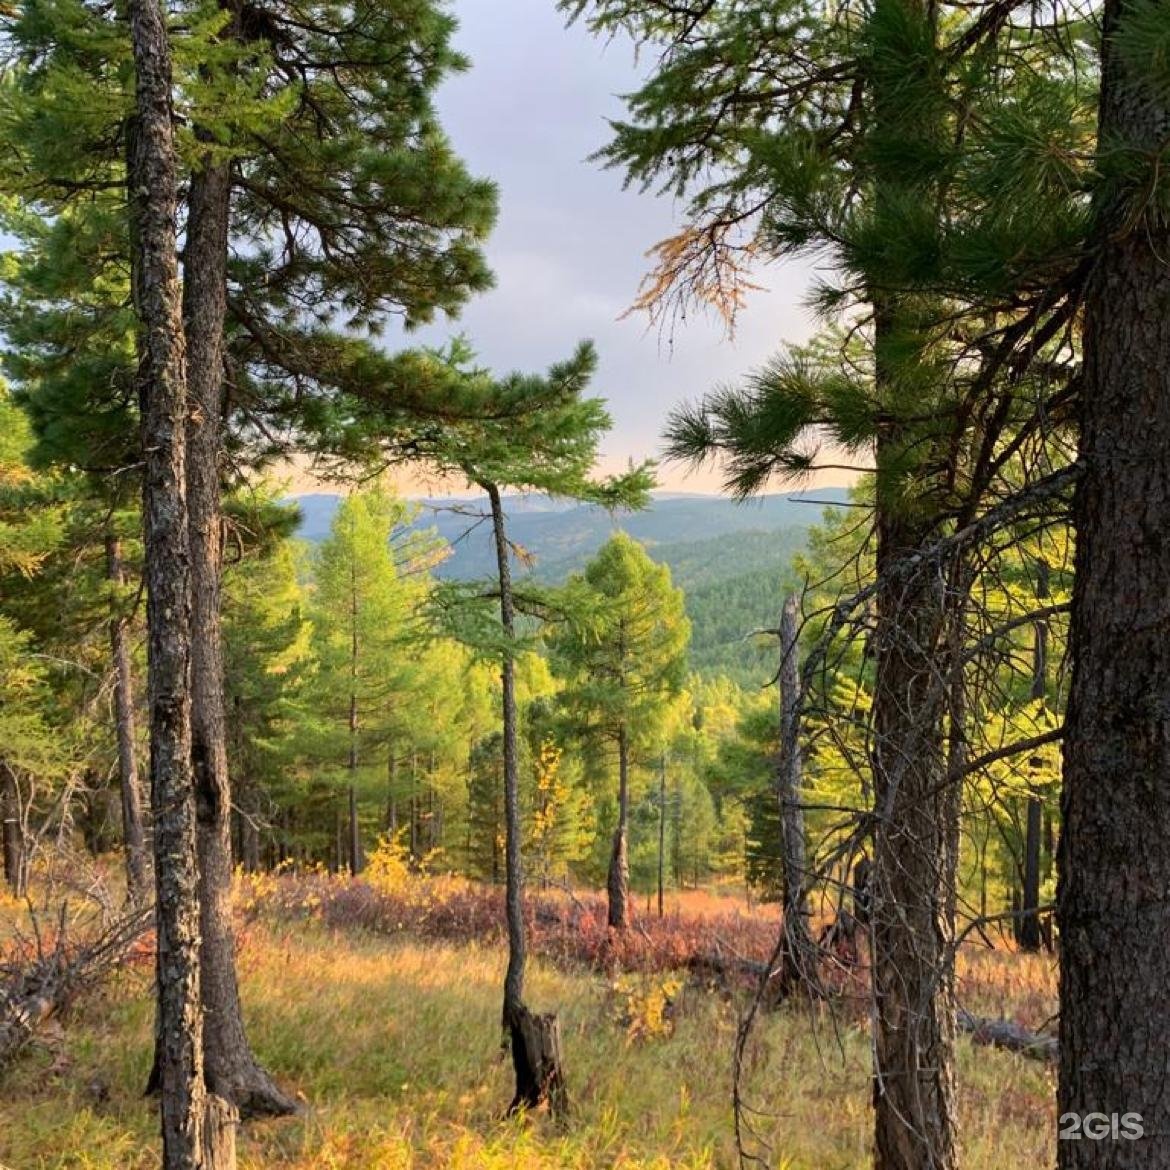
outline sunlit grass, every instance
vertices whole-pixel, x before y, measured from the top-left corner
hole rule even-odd
[[[689,987],[678,994],[666,1023],[630,1027],[629,1012],[660,1010],[657,975],[624,976],[618,989],[605,976],[532,965],[528,997],[534,1007],[560,1011],[575,1116],[563,1131],[544,1116],[506,1123],[501,1116],[510,1096],[510,1066],[498,1043],[503,954],[497,946],[330,930],[316,922],[280,923],[259,919],[244,929],[240,967],[251,1035],[261,1058],[307,1106],[301,1118],[245,1126],[240,1141],[241,1170],[335,1170],[456,1168],[729,1167],[736,1163],[728,1098],[738,1005],[723,996]],[[150,1060],[152,1010],[149,959],[126,968],[20,1064],[0,1088],[0,1163],[15,1170],[131,1170],[158,1166],[154,1111],[141,1095]],[[843,1170],[867,1164],[869,1135],[869,1053],[863,1013],[811,1018],[807,1011],[788,1010],[763,1017],[749,1064],[756,1131],[770,1146],[769,1164],[800,1170]],[[1050,1073],[1034,1063],[963,1042],[958,1062],[965,1166],[982,1168],[1043,1167],[1052,1163],[1054,1125]],[[1050,964],[1018,956],[970,952],[962,971],[982,1010],[1050,997]]]

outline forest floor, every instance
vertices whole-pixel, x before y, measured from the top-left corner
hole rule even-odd
[[[736,1163],[730,1104],[732,1055],[744,991],[698,986],[678,969],[687,952],[720,942],[724,954],[749,956],[769,946],[777,924],[774,909],[747,911],[723,899],[690,898],[661,922],[647,915],[617,948],[595,924],[597,899],[565,895],[535,903],[530,912],[535,941],[527,997],[534,1008],[560,1012],[574,1116],[564,1129],[545,1116],[503,1120],[510,1093],[510,1062],[500,1048],[499,1014],[505,954],[494,922],[498,892],[435,878],[389,889],[320,877],[244,879],[240,892],[240,976],[251,1038],[261,1059],[305,1105],[301,1117],[244,1125],[239,1142],[240,1170],[456,1170],[733,1167]],[[147,946],[60,1021],[53,1021],[0,1085],[0,1166],[14,1170],[144,1170],[158,1166],[155,1111],[141,1095],[151,1060],[152,958]],[[748,1090],[756,1133],[770,1145],[766,1164],[791,1170],[843,1170],[867,1165],[870,1122],[869,1044],[864,997],[850,998],[849,988],[834,1009],[794,1006],[762,1015],[748,1061]],[[962,1040],[959,1045],[958,1082],[964,1165],[972,1170],[1038,1170],[1054,1162],[1053,1075],[1045,1065]],[[961,953],[960,988],[965,1007],[1037,1027],[1053,1012],[1055,990],[1052,960],[971,946]],[[0,952],[11,943],[20,907],[0,905]]]

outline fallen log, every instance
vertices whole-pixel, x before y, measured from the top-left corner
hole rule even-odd
[[[959,1008],[958,1023],[960,1030],[971,1035],[973,1043],[990,1046],[1018,1053],[1028,1058],[1043,1061],[1056,1062],[1059,1052],[1058,1041],[1056,1037],[1043,1033],[1033,1032],[1010,1020],[976,1016],[965,1009]]]
[[[38,939],[36,952],[30,957],[17,953],[0,964],[0,1076],[4,1073],[34,1038],[39,1028],[50,1019],[61,1014],[82,990],[98,981],[122,962],[151,923],[149,912],[139,912],[120,920],[88,942],[74,947],[68,945],[63,915],[52,949],[46,951]]]

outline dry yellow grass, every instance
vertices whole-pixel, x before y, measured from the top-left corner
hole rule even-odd
[[[575,1117],[564,1132],[543,1117],[505,1123],[500,1115],[510,1096],[509,1066],[499,1047],[498,1015],[504,955],[495,949],[326,932],[320,926],[253,924],[242,939],[241,976],[251,1032],[260,1056],[307,1104],[303,1117],[246,1126],[239,1142],[241,1170],[459,1170],[722,1167],[736,1164],[728,1099],[737,1007],[719,996],[685,989],[673,1008],[672,1028],[629,1028],[621,1019],[641,990],[627,978],[619,991],[598,976],[532,968],[529,997],[534,1006],[561,1011]],[[0,1088],[0,1164],[16,1170],[145,1170],[158,1165],[153,1107],[140,1096],[150,1062],[150,965],[126,969],[21,1063]],[[770,1165],[798,1170],[850,1170],[868,1163],[868,1037],[854,1024],[787,1010],[764,1018],[750,1067],[758,1130],[771,1146]],[[1037,1169],[1053,1162],[1054,1126],[1050,1073],[1030,1062],[963,1042],[958,1057],[965,1165],[973,1170]],[[963,972],[983,1011],[1022,997],[1049,1002],[1051,974],[1041,961],[971,953]],[[646,1003],[656,1002],[654,986],[646,986]]]

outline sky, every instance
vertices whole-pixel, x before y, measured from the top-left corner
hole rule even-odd
[[[677,324],[669,341],[640,314],[622,319],[650,265],[645,252],[678,226],[681,209],[670,199],[623,188],[622,175],[588,159],[608,138],[606,119],[622,113],[620,95],[635,88],[640,74],[630,44],[598,40],[580,25],[567,27],[553,0],[454,0],[453,9],[460,23],[455,46],[471,59],[471,70],[445,83],[436,101],[444,128],[473,173],[493,178],[500,190],[500,216],[486,251],[497,280],[495,289],[469,303],[456,323],[443,322],[413,335],[427,343],[441,342],[454,331],[465,332],[483,363],[498,371],[541,370],[569,355],[579,339],[592,338],[600,355],[595,391],[607,399],[615,427],[602,448],[606,470],[660,454],[662,422],[672,406],[696,398],[720,383],[732,382],[775,352],[783,343],[804,341],[814,325],[804,303],[811,269],[796,262],[767,268],[754,278],[765,290],[751,294],[731,340],[716,316],[693,316]],[[693,474],[668,465],[660,470],[661,486],[673,490],[716,491],[717,473]],[[848,475],[827,472],[816,483],[847,483]]]

